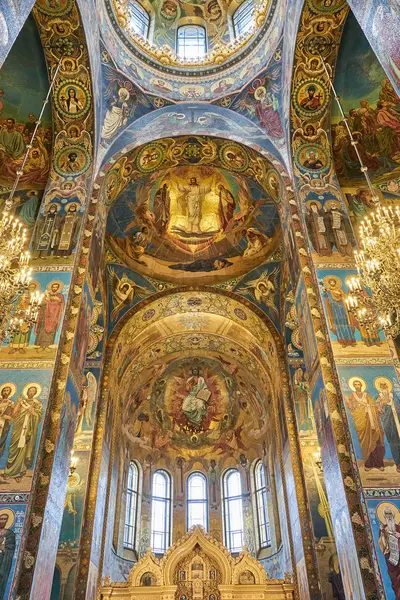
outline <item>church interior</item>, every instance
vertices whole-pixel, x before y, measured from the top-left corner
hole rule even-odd
[[[400,1],[396,0],[7,0],[0,3],[0,600],[400,600]]]

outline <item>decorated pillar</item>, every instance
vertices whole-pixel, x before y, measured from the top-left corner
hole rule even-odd
[[[302,266],[304,281],[296,292],[300,328],[306,365],[318,359],[320,368],[315,369],[310,382],[311,395],[318,438],[339,562],[346,598],[394,597],[387,564],[388,556],[381,550],[385,520],[385,516],[396,515],[398,508],[395,501],[389,506],[377,499],[394,493],[390,471],[396,471],[396,464],[384,429],[383,414],[383,398],[389,399],[399,384],[390,347],[377,327],[367,327],[350,312],[346,301],[351,289],[351,278],[356,274],[353,251],[356,243],[348,209],[334,170],[358,169],[359,180],[364,181],[353,145],[347,139],[343,122],[336,125],[332,156],[329,131],[330,123],[329,103],[330,89],[340,38],[348,10],[345,3],[329,3],[306,1],[297,39],[295,67],[292,87],[291,140],[299,217],[295,224],[298,246],[302,246],[303,236],[308,240],[300,252],[306,257],[310,249],[312,262]],[[348,116],[357,119],[365,137],[366,102]],[[380,159],[378,146],[377,155],[370,165],[378,172],[385,159]],[[371,297],[366,289],[362,296],[363,307],[370,311]],[[315,334],[316,345],[310,343],[313,329]],[[360,67],[367,60],[364,52]],[[363,156],[372,157],[367,149]],[[379,145],[379,136],[374,140]]]
[[[18,192],[14,198],[14,209],[25,224],[30,227],[33,276],[32,287],[45,294],[35,327],[3,343],[0,349],[1,361],[0,381],[10,407],[10,429],[4,437],[2,479],[0,483],[1,511],[8,519],[4,526],[10,533],[14,546],[2,592],[24,599],[31,597],[49,598],[67,486],[70,455],[75,427],[79,421],[80,401],[88,328],[94,304],[95,274],[85,272],[94,221],[86,223],[92,159],[93,113],[88,56],[80,14],[74,2],[52,4],[39,0],[33,13],[44,44],[49,80],[56,74],[53,92],[53,160],[48,183],[37,219],[39,196],[35,187],[45,176],[50,164],[51,134],[45,118],[31,146],[27,146],[38,110],[26,117],[24,133],[21,137],[21,153],[28,152],[26,167],[20,179],[23,191],[31,180],[33,189],[21,207],[18,203]],[[59,585],[68,588],[69,582],[64,573],[59,576]],[[29,9],[28,3],[22,2],[19,8]],[[67,505],[75,511],[72,497]],[[14,163],[11,157],[9,167],[11,174]]]

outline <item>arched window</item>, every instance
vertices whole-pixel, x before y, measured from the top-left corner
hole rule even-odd
[[[243,544],[244,527],[243,526],[243,508],[241,482],[240,474],[238,470],[232,468],[225,472],[223,479],[223,499],[224,515],[225,537],[225,543],[230,552],[241,552]]]
[[[147,40],[149,33],[150,21],[150,17],[148,13],[140,3],[136,0],[131,0],[128,7],[129,15],[129,23],[132,33],[140,35]]]
[[[207,478],[200,472],[193,472],[188,476],[187,483],[187,528],[189,529],[195,525],[201,525],[206,530],[208,530],[208,508],[207,485]]]
[[[151,545],[154,553],[162,554],[166,551],[170,544],[171,510],[171,477],[165,470],[158,470],[153,474],[152,487],[152,507],[151,530]]]
[[[137,522],[139,483],[139,472],[138,467],[135,462],[132,461],[129,466],[126,490],[126,510],[124,534],[124,547],[134,550],[135,546]]]
[[[242,35],[244,35],[250,30],[254,23],[254,0],[244,0],[234,13],[232,18],[233,22],[234,35],[236,38]]]
[[[177,37],[177,53],[180,58],[189,59],[198,59],[204,57],[207,51],[206,36],[206,31],[204,27],[197,25],[185,25],[178,28]]]
[[[257,514],[258,536],[259,534],[260,549],[268,547],[271,542],[268,512],[267,495],[265,471],[265,467],[261,460],[258,460],[255,466],[254,472],[255,494],[255,498]]]

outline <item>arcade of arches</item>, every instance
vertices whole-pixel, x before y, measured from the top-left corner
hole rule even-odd
[[[0,210],[13,212],[26,229],[33,275],[27,292],[17,296],[14,312],[24,314],[33,291],[44,294],[35,322],[3,337],[0,347],[0,600],[223,600],[234,599],[363,600],[400,600],[400,346],[373,324],[367,328],[348,303],[361,222],[378,200],[387,207],[400,203],[400,10],[396,1],[382,0],[23,0],[0,4]],[[364,311],[373,311],[369,289],[358,295]]]

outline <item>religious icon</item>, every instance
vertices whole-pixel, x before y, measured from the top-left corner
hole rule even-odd
[[[6,466],[3,475],[4,480],[11,477],[17,482],[20,482],[28,470],[32,470],[34,462],[36,446],[43,409],[42,404],[38,398],[41,394],[42,388],[39,383],[28,383],[24,388],[15,405],[12,416],[12,431]]]
[[[377,377],[374,382],[378,395],[375,400],[377,412],[379,416],[383,430],[387,439],[396,468],[397,472],[400,472],[400,426],[398,410],[399,410],[399,399],[393,394],[393,382],[385,377]]]
[[[255,583],[255,579],[254,575],[251,571],[247,570],[239,574],[239,584],[242,585],[254,585]]]
[[[65,302],[62,290],[64,286],[63,282],[55,280],[49,283],[39,310],[37,321],[35,327],[35,332],[36,336],[34,344],[43,350],[52,346],[55,344],[55,338],[64,312]]]
[[[8,436],[12,422],[12,417],[14,409],[14,401],[12,399],[16,392],[16,386],[14,383],[8,382],[0,385],[0,459],[3,455],[6,447]]]
[[[385,453],[384,438],[384,432],[380,420],[377,406],[371,396],[367,391],[367,383],[360,377],[355,376],[350,378],[348,384],[351,390],[351,394],[345,399],[347,408],[350,412],[359,441],[365,470],[377,469],[384,472],[384,457]]]
[[[54,160],[54,167],[57,173],[63,176],[77,176],[82,174],[89,168],[91,160],[89,153],[85,147],[77,145],[71,145],[63,148],[56,153]]]
[[[49,256],[56,251],[58,244],[58,239],[59,233],[58,224],[59,220],[58,213],[61,207],[58,203],[51,203],[38,221],[37,231],[33,245],[38,254],[39,258],[44,258]]]
[[[397,598],[400,594],[400,556],[399,549],[400,527],[400,512],[398,508],[395,504],[388,502],[381,502],[376,509],[376,515],[380,523],[378,544],[380,549],[384,556],[393,591]]]
[[[156,585],[156,580],[152,572],[147,572],[142,575],[140,585],[143,586],[147,587],[151,587]]]
[[[78,119],[84,116],[90,108],[90,91],[82,82],[74,79],[73,81],[69,80],[64,80],[55,91],[55,103],[62,116],[71,119]]]
[[[328,94],[324,83],[314,79],[305,82],[301,82],[295,91],[295,102],[297,110],[302,116],[309,117],[312,115],[317,116],[325,109],[328,101]]]
[[[76,202],[69,202],[65,208],[65,214],[61,216],[58,225],[59,229],[57,250],[55,252],[55,256],[69,256],[75,248],[77,242],[79,227],[80,216],[78,210],[78,206]]]
[[[5,598],[5,593],[11,569],[13,564],[13,560],[16,547],[16,538],[15,534],[11,529],[15,521],[15,515],[13,510],[5,508],[0,509],[0,598]]]
[[[188,390],[188,394],[184,400],[182,406],[182,412],[190,421],[196,425],[200,425],[207,411],[208,402],[212,394],[205,380],[202,375],[202,371],[195,367],[191,370],[191,377],[186,382],[186,386]]]
[[[110,286],[112,298],[112,305],[111,320],[112,322],[117,321],[121,311],[133,303],[134,298],[142,298],[146,297],[152,293],[151,291],[137,284],[124,273],[119,277],[115,270],[111,267],[109,267],[109,274],[111,278]]]
[[[321,285],[330,329],[336,337],[339,344],[343,347],[352,346],[356,346],[356,341],[354,333],[355,329],[355,322],[354,318],[348,309],[345,301],[347,297],[346,293],[342,290],[342,281],[337,275],[329,275],[324,278]]]
[[[238,288],[237,291],[255,300],[262,305],[267,306],[276,311],[275,302],[275,298],[277,287],[279,272],[279,268],[275,267],[272,271],[266,270],[262,271],[260,275],[255,279],[246,282],[243,286]]]

